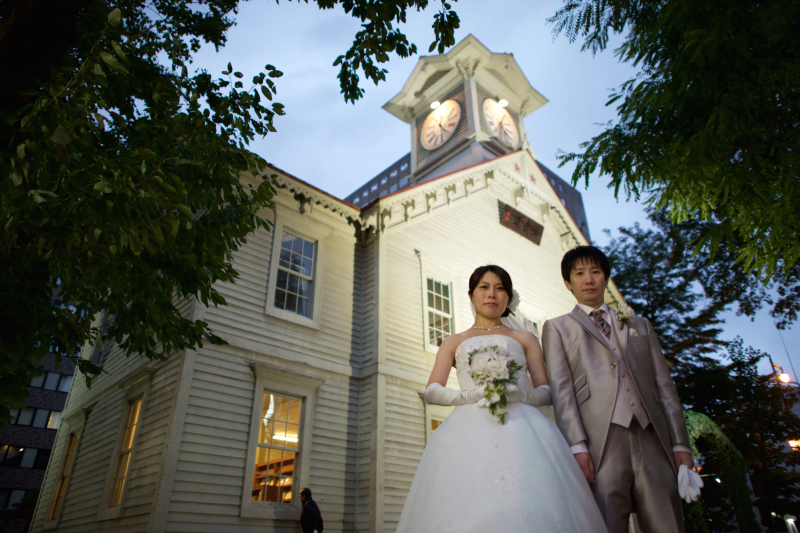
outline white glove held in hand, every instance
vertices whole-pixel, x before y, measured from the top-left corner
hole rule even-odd
[[[424,396],[426,403],[430,404],[446,406],[455,406],[476,403],[484,396],[484,391],[482,387],[469,390],[455,390],[444,387],[438,383],[432,383],[426,388]]]
[[[700,495],[700,490],[704,485],[702,478],[695,472],[691,470],[685,465],[681,465],[678,474],[678,488],[680,497],[689,503],[698,499]]]
[[[549,385],[543,385],[532,390],[523,390],[521,387],[514,391],[507,393],[507,398],[508,402],[521,402],[534,407],[538,407],[552,405],[552,400]]]

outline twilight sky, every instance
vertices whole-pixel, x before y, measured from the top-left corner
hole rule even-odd
[[[320,11],[316,5],[285,1],[278,5],[272,2],[242,2],[236,25],[229,33],[228,45],[218,53],[208,46],[197,55],[195,65],[218,77],[229,61],[249,79],[270,63],[285,73],[278,81],[278,100],[285,105],[287,114],[275,122],[278,132],[251,144],[251,148],[277,167],[336,196],[344,197],[411,150],[409,126],[380,108],[399,92],[415,65],[418,57],[402,59],[393,56],[383,67],[389,70],[386,81],[377,86],[367,83],[365,97],[354,105],[343,102],[333,61],[348,49],[361,24],[340,9]],[[538,160],[569,181],[573,166],[558,167],[557,150],[576,151],[579,144],[602,131],[599,125],[615,118],[614,108],[604,107],[610,92],[637,72],[632,67],[618,63],[611,49],[594,57],[563,37],[554,41],[547,20],[562,4],[561,0],[478,2],[474,0],[453,3],[462,23],[456,34],[456,43],[472,32],[491,52],[511,52],[532,85],[550,101],[525,119],[526,129]],[[607,244],[609,238],[601,230],[647,222],[641,203],[616,201],[604,178],[595,178],[587,189],[579,184],[595,244]],[[724,338],[744,337],[745,343],[770,353],[775,361],[793,375],[785,349],[768,313],[762,312],[754,323],[731,312],[727,317]],[[402,31],[425,53],[433,39],[432,21],[439,2],[431,2],[432,9],[411,13]],[[782,335],[793,361],[799,365],[800,325]],[[762,364],[761,371],[769,372],[769,364]]]

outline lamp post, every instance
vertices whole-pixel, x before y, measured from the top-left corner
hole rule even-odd
[[[799,533],[796,522],[796,517],[792,515],[786,514],[783,517],[785,521],[787,528],[788,533]]]

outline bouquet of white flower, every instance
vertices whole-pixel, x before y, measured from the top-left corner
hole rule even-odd
[[[484,397],[478,403],[479,407],[489,409],[490,413],[497,417],[502,425],[508,412],[504,408],[507,404],[507,393],[518,389],[516,374],[523,367],[508,356],[500,354],[497,345],[473,350],[467,354],[466,360],[460,363],[469,365],[471,376],[477,386],[484,388]]]

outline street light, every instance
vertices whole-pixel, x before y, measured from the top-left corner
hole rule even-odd
[[[781,372],[777,377],[778,381],[782,382],[783,383],[788,383],[791,381],[791,377],[786,373],[785,372]]]
[[[796,440],[789,440],[788,443],[791,448],[796,451],[800,448],[800,441]]]

